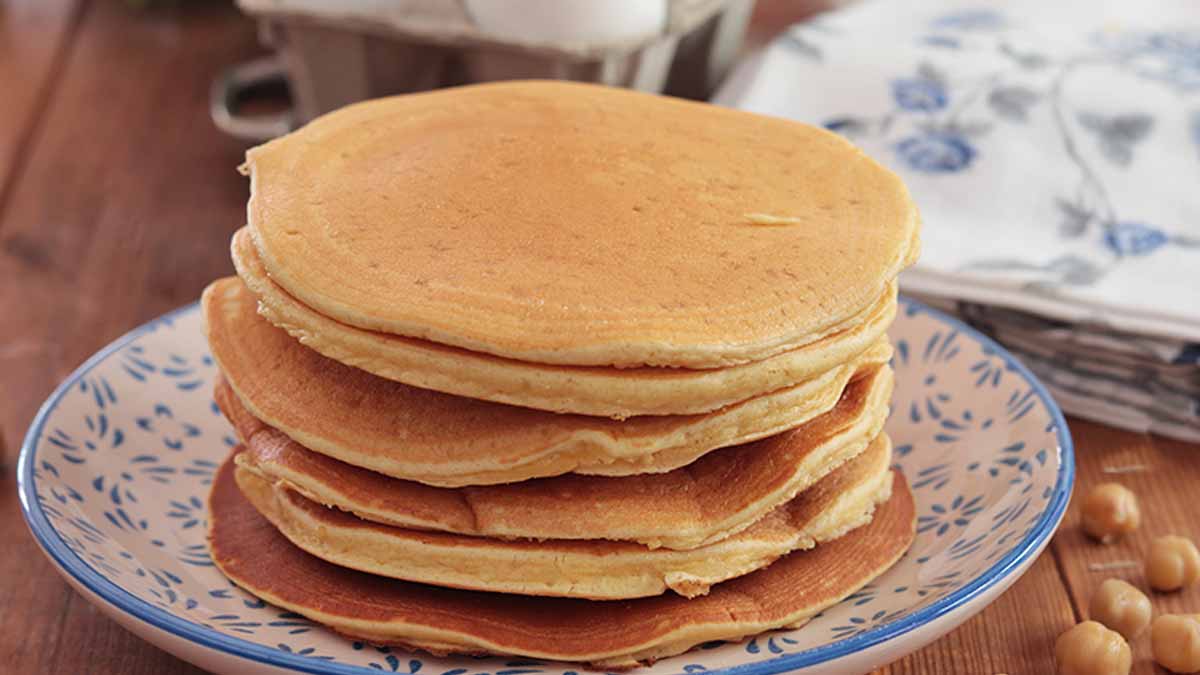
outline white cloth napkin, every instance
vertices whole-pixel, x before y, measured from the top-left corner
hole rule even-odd
[[[1127,429],[1161,434],[1200,443],[1200,344],[1187,344],[1141,335],[1097,330],[1015,310],[931,296],[917,296],[926,303],[955,314],[1001,342],[1041,378],[1063,408],[1072,414]]]
[[[1015,1],[985,4],[947,0],[867,0],[794,27],[739,68],[715,98],[718,103],[822,125],[842,133],[904,178],[924,216],[922,260],[901,278],[904,291],[971,304],[974,318],[999,334],[1020,335],[1025,355],[1040,350],[1042,376],[1072,376],[1072,392],[1059,397],[1074,413],[1110,417],[1112,411],[1077,403],[1080,376],[1114,403],[1113,389],[1134,379],[1120,374],[1104,380],[1078,373],[1080,348],[1090,353],[1089,368],[1132,353],[1139,378],[1148,370],[1177,389],[1169,426],[1159,420],[1155,393],[1139,398],[1145,410],[1126,426],[1200,438],[1200,380],[1192,343],[1200,342],[1200,7],[1194,1]],[[1051,320],[1051,329],[1031,330],[1026,318]],[[1080,347],[1088,336],[1110,339],[1108,346]],[[1018,312],[987,314],[997,307]]]

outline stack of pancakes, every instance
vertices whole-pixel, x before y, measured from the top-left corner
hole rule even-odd
[[[918,255],[918,219],[901,181],[835,135],[803,125],[687,102],[588,85],[518,81],[378,100],[344,109],[247,153],[251,192],[247,225],[232,240],[237,276],[214,282],[202,297],[209,341],[222,374],[215,397],[242,441],[214,480],[209,523],[213,560],[233,581],[259,597],[363,640],[445,652],[515,654],[622,667],[681,652],[696,644],[797,625],[863,586],[899,559],[913,539],[913,502],[903,477],[891,470],[891,443],[882,431],[893,383],[886,331],[897,309],[895,275]]]

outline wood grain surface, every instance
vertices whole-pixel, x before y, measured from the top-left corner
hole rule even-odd
[[[22,157],[30,139],[29,130],[37,127],[36,113],[45,107],[47,97],[51,95],[64,55],[78,24],[80,5],[76,0],[6,0],[0,7],[0,83],[3,87],[3,103],[0,107],[0,203],[11,186],[11,178],[19,172],[18,160]]]
[[[19,167],[0,203],[0,367],[5,383],[0,419],[6,451],[0,492],[0,540],[6,543],[0,567],[0,671],[15,673],[196,673],[200,671],[138,640],[71,591],[42,557],[21,518],[15,484],[15,454],[26,425],[55,384],[95,350],[143,321],[196,298],[209,279],[232,272],[227,251],[228,237],[244,220],[245,180],[235,172],[245,148],[215,131],[207,115],[207,87],[219,69],[257,53],[254,26],[223,3],[190,2],[167,11],[134,12],[121,2],[105,0],[79,7],[70,43],[62,47],[60,67],[40,70],[53,80],[41,85],[19,66],[3,63],[5,99],[32,100],[35,107],[11,122],[7,102],[0,105],[0,135],[23,138],[0,156],[0,166]],[[48,19],[17,24],[27,13],[18,5],[0,4],[7,39],[10,34],[30,31],[14,44],[53,40],[64,29]],[[8,61],[12,44],[4,42],[0,62]],[[19,68],[22,76],[10,80],[7,75]]]
[[[0,671],[18,673],[196,673],[200,671],[136,639],[69,589],[38,551],[21,518],[15,484],[15,456],[27,424],[55,385],[90,354],[138,324],[196,298],[209,279],[230,273],[227,236],[242,223],[247,184],[234,170],[246,147],[219,134],[207,119],[207,92],[210,81],[222,68],[258,53],[253,24],[223,2],[176,2],[167,10],[135,11],[119,1],[7,0],[0,5],[0,82],[5,86],[0,112],[0,343],[0,366],[5,385],[0,410],[0,540],[6,543],[0,567]],[[1051,548],[1006,595],[946,638],[877,672],[898,674],[1053,673],[1053,639],[1085,613],[1089,592],[1110,574],[1142,584],[1140,566],[1107,573],[1089,572],[1089,563],[1138,559],[1151,535],[1172,532],[1200,537],[1195,492],[1200,483],[1200,448],[1072,420],[1080,461],[1080,487],[1115,477],[1141,494],[1146,520],[1145,530],[1126,542],[1103,548],[1079,535],[1074,507]],[[1157,609],[1200,611],[1200,593],[1153,596]],[[801,11],[774,8],[760,20],[760,36],[800,16]],[[1156,672],[1147,659],[1148,644],[1136,644],[1137,673]],[[1110,476],[1104,469],[1140,467],[1136,472]]]
[[[1174,593],[1155,593],[1150,591],[1143,574],[1143,557],[1153,539],[1166,534],[1184,535],[1200,543],[1200,446],[1157,437],[1112,430],[1100,424],[1076,420],[1070,425],[1081,457],[1078,467],[1076,494],[1078,503],[1089,489],[1103,482],[1118,482],[1138,494],[1144,523],[1136,533],[1116,543],[1101,546],[1084,536],[1079,526],[1079,508],[1069,510],[1063,525],[1052,543],[1052,553],[1060,562],[1064,585],[1085,619],[1092,592],[1108,577],[1124,579],[1149,594],[1155,613],[1200,613],[1200,587]],[[1131,644],[1135,656],[1134,675],[1168,672],[1155,666],[1150,659],[1149,632]]]

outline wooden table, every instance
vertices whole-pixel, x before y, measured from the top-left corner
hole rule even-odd
[[[228,236],[243,223],[247,182],[234,171],[246,147],[218,133],[207,118],[207,87],[219,69],[258,53],[253,25],[224,4],[182,1],[176,9],[135,12],[119,1],[5,0],[0,5],[0,318],[0,370],[5,378],[0,416],[0,535],[0,636],[0,670],[16,673],[194,673],[198,670],[136,639],[72,592],[41,555],[20,516],[15,481],[17,447],[37,407],[56,384],[90,354],[137,324],[196,298],[207,281],[233,272],[227,253]],[[1047,554],[998,602],[943,640],[880,671],[884,673],[1034,674],[1053,673],[1053,638],[1085,614],[1088,594],[1105,576],[1087,571],[1088,563],[1136,558],[1152,534],[1176,532],[1200,538],[1195,490],[1200,486],[1200,448],[1074,420],[1070,423],[1079,451],[1079,485],[1086,487],[1102,479],[1104,467],[1144,464],[1148,470],[1120,478],[1141,494],[1148,525],[1131,541],[1111,548],[1092,545],[1080,536],[1074,509]],[[1154,599],[1158,609],[1200,611],[1200,590]],[[1154,673],[1145,639],[1137,644],[1137,673]],[[1117,572],[1140,583],[1140,570]]]

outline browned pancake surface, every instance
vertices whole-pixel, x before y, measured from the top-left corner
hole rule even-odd
[[[304,346],[257,314],[255,297],[237,277],[217,281],[206,290],[202,301],[208,338],[215,359],[241,402],[256,416],[315,451],[392,476],[445,487],[511,482],[569,472],[619,475],[667,471],[690,462],[707,451],[771,435],[807,421],[832,408],[849,379],[887,361],[892,349],[884,340],[849,362],[808,382],[706,414],[632,417],[623,421],[581,415],[559,414],[449,395],[388,380],[328,358]]]
[[[210,499],[210,546],[214,562],[228,577],[257,596],[350,635],[363,636],[377,642],[402,643],[444,652],[488,652],[567,660],[608,661],[629,665],[629,658],[651,658],[676,653],[702,641],[737,637],[799,622],[846,597],[891,566],[909,546],[915,533],[914,503],[903,477],[897,474],[893,497],[880,507],[870,524],[812,550],[787,556],[763,570],[716,586],[708,595],[690,600],[670,595],[626,601],[595,601],[517,596],[456,590],[398,581],[338,567],[301,551],[280,534],[240,493],[233,478],[233,462],[226,461],[216,475]]]
[[[758,441],[709,453],[693,463],[667,473],[614,477],[565,475],[506,485],[442,488],[387,477],[309,451],[248,413],[228,387],[218,385],[217,400],[250,450],[247,457],[264,473],[289,482],[306,496],[388,524],[485,536],[567,539],[619,539],[677,548],[693,548],[738,532],[864,449],[878,434],[885,419],[892,385],[892,372],[885,366],[850,384],[831,411],[795,429]]]
[[[311,554],[338,565],[398,579],[473,590],[594,599],[624,599],[657,595],[669,589],[688,597],[706,593],[711,585],[754,571],[795,550],[806,549],[837,538],[869,521],[877,505],[890,497],[892,489],[891,445],[883,435],[867,450],[741,532],[704,547],[683,551],[604,540],[509,540],[409,529],[374,523],[336,509],[326,508],[241,463],[244,453],[235,456],[237,484],[249,501],[291,541]]]

